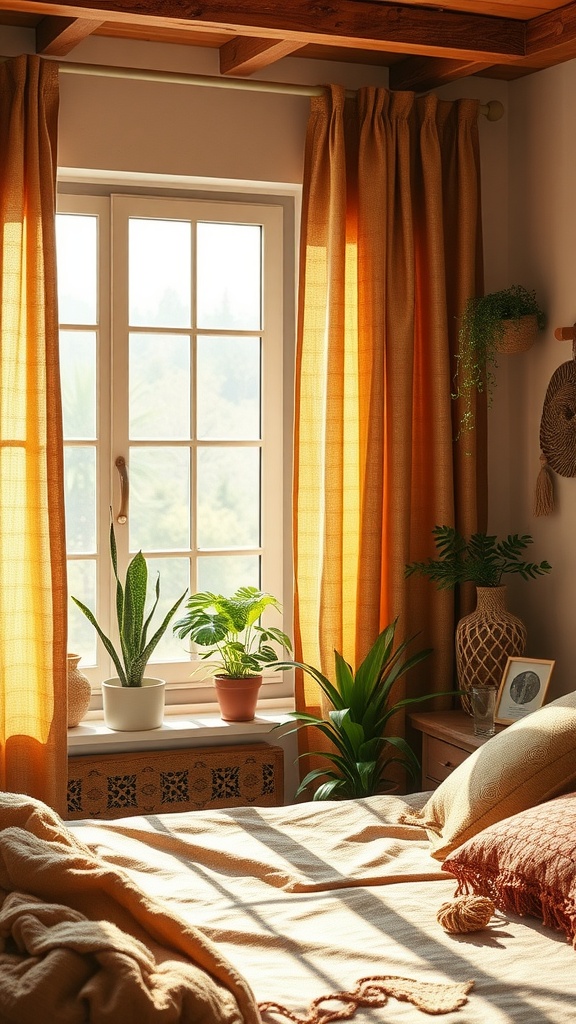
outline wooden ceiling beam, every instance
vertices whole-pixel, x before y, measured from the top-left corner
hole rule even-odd
[[[526,27],[526,62],[533,68],[547,67],[553,64],[576,57],[576,4],[574,2],[530,20]]]
[[[288,40],[266,40],[258,38],[237,37],[222,45],[219,49],[220,59],[220,73],[224,75],[247,76],[258,72],[279,60],[302,48],[302,44]]]
[[[500,68],[498,77],[506,79],[530,73],[576,57],[576,1],[534,17],[526,22],[525,56],[514,63]],[[486,71],[491,65],[470,61],[444,60],[422,57],[411,57],[391,67],[389,75],[390,87],[396,89],[410,89],[421,91],[436,88],[449,81]],[[497,70],[492,66],[492,74]]]
[[[36,28],[36,53],[45,56],[59,57],[67,55],[71,50],[103,24],[103,20],[92,20],[81,18],[65,18],[49,16],[41,19]]]
[[[483,63],[473,60],[464,60],[418,57],[411,57],[392,65],[389,69],[389,87],[393,90],[409,90],[421,92],[438,88],[446,83],[479,73],[494,65],[490,62]]]
[[[58,0],[0,0],[0,7],[31,13],[117,22],[147,24],[152,27],[176,27],[226,31],[234,35],[293,41],[302,45],[314,44],[408,54],[416,53],[452,59],[475,59],[482,63],[512,63],[525,55],[525,23],[517,20],[422,7],[415,7],[362,0],[290,0],[289,6],[280,4],[277,0],[79,0],[75,3],[63,3]]]

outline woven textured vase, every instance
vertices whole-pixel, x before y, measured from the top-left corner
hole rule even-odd
[[[459,688],[468,692],[473,685],[499,687],[501,682],[508,657],[518,657],[525,653],[527,633],[524,623],[506,609],[506,586],[490,588],[477,586],[477,605],[475,611],[459,620],[456,630],[456,662]],[[461,697],[462,706],[468,714],[472,714],[470,699],[465,693]]]
[[[74,653],[67,653],[67,660],[67,721],[68,729],[77,726],[85,715],[89,707],[91,696],[91,686],[87,677],[78,667],[81,656]]]

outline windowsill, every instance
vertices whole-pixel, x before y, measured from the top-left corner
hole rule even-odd
[[[122,732],[109,729],[105,726],[101,711],[89,711],[81,724],[68,730],[68,754],[73,756],[103,753],[118,753],[130,750],[147,750],[175,748],[210,744],[219,745],[232,744],[248,740],[262,740],[268,737],[277,724],[289,721],[287,714],[294,707],[284,701],[282,705],[260,710],[253,721],[241,723],[226,722],[221,719],[217,707],[198,710],[192,706],[175,706],[167,708],[163,725],[159,729],[131,732]]]

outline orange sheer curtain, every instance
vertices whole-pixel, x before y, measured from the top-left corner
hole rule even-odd
[[[418,647],[433,646],[435,655],[424,664],[420,692],[449,689],[453,684],[454,594],[436,591],[428,581],[404,578],[405,563],[434,553],[431,530],[435,524],[453,523],[466,532],[486,526],[485,407],[477,409],[478,429],[463,441],[453,442],[459,412],[451,395],[457,345],[457,318],[468,296],[481,292],[482,273],[477,101],[442,102],[432,95],[418,99],[411,93],[368,88],[347,100],[341,87],[332,87],[325,97],[313,99],[306,146],[296,388],[294,516],[297,657],[332,674],[334,647],[356,666],[385,624],[399,616],[398,638],[419,632]],[[297,707],[319,713],[321,699],[311,678],[298,676]],[[403,723],[394,718],[394,731],[402,733]]]
[[[0,228],[2,235],[0,264],[0,788],[28,793],[64,812],[66,785],[66,602],[62,448],[55,254],[55,186],[58,97],[58,67],[37,57],[21,56],[0,65]]]

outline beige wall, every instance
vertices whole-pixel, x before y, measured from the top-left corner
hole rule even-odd
[[[557,658],[553,693],[574,689],[571,673],[576,635],[571,619],[576,542],[572,530],[576,508],[576,481],[556,479],[558,511],[547,520],[532,517],[533,492],[539,465],[538,431],[542,402],[549,377],[558,364],[571,356],[571,345],[554,341],[553,327],[576,321],[575,229],[576,135],[573,110],[576,98],[576,61],[509,84],[475,77],[443,88],[444,97],[471,96],[482,100],[501,99],[507,112],[501,122],[491,123],[480,117],[486,288],[490,291],[516,282],[535,288],[549,315],[550,326],[532,351],[522,356],[502,357],[490,420],[490,528],[501,534],[526,532],[534,535],[533,559],[549,558],[555,568],[550,577],[527,583],[512,580],[509,585],[510,606],[524,617],[529,627],[529,656]],[[60,166],[196,178],[282,184],[292,188],[301,182],[303,148],[309,101],[305,98],[62,75],[59,158]],[[69,59],[82,62],[136,66],[217,75],[217,51],[93,38],[82,43]],[[386,69],[288,58],[259,76],[273,80],[306,84],[337,82],[352,88],[364,84],[387,85]],[[0,53],[9,55],[33,49],[33,36],[25,30],[0,30]]]
[[[252,181],[300,183],[302,179],[303,144],[309,107],[309,98],[252,92],[62,75],[60,83],[61,98],[60,113],[59,164],[66,167],[81,167]],[[193,74],[219,76],[217,50],[94,38],[87,39],[75,49],[68,60],[74,62],[148,68]],[[262,79],[308,85],[336,82],[352,89],[364,84],[387,85],[387,69],[286,58],[258,76]],[[8,55],[33,49],[33,36],[30,32],[0,29],[0,53]]]
[[[486,290],[493,290],[516,283],[534,289],[548,317],[548,325],[531,351],[520,356],[501,356],[489,422],[489,529],[501,537],[511,533],[529,533],[535,541],[526,554],[536,561],[547,559],[554,566],[551,575],[527,583],[513,576],[507,578],[509,607],[523,618],[528,628],[527,657],[556,659],[550,692],[552,697],[576,688],[572,670],[576,659],[576,632],[572,620],[576,558],[574,527],[576,512],[576,480],[555,477],[556,512],[542,519],[533,515],[534,491],[539,468],[539,429],[543,400],[550,377],[558,365],[572,356],[571,343],[554,340],[554,328],[576,322],[576,259],[573,248],[576,229],[576,132],[573,121],[576,104],[576,60],[501,86],[504,91],[497,94],[507,107],[504,119],[482,134]],[[468,83],[456,83],[443,93],[452,95],[469,88]],[[498,153],[487,154],[488,136],[497,141]],[[498,84],[479,79],[484,88]]]
[[[572,357],[572,343],[554,340],[554,328],[576,322],[576,258],[574,247],[576,228],[576,135],[574,113],[576,105],[576,64],[575,60],[511,83],[508,88],[509,152],[508,228],[509,232],[509,282],[534,288],[548,316],[548,325],[531,351],[521,356],[502,357],[491,421],[491,525],[496,532],[531,533],[535,542],[532,549],[534,560],[547,558],[554,567],[550,576],[536,581],[517,581],[510,589],[511,602],[528,625],[528,655],[557,660],[552,681],[552,695],[576,688],[573,670],[576,658],[576,633],[572,613],[575,587],[576,545],[574,530],[576,511],[576,480],[555,476],[556,510],[552,516],[536,518],[533,514],[534,489],[539,467],[539,429],[543,401],[550,377],[558,365]]]

